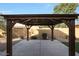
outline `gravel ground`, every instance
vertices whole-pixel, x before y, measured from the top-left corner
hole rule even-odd
[[[0,38],[0,50],[1,52],[5,50],[6,48],[6,40],[4,38]],[[14,39],[12,43],[14,44],[12,45],[14,45],[22,40],[20,39]]]
[[[56,40],[52,41],[48,40],[31,40],[29,41],[23,40],[13,46],[13,55],[16,56],[68,56],[69,54],[68,47],[60,42],[61,41]],[[5,50],[2,55],[6,55],[6,54]],[[77,52],[76,51],[76,55],[79,55]]]

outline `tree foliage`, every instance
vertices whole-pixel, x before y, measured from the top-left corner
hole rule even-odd
[[[76,3],[62,3],[58,5],[54,8],[54,13],[59,14],[72,14],[77,13],[75,11],[78,6],[78,4]]]
[[[54,8],[54,13],[57,14],[76,14],[76,12],[75,11],[78,6],[78,4],[76,3],[62,3],[58,5]],[[56,25],[56,27],[67,27],[66,24],[62,24],[64,23]]]
[[[6,30],[5,21],[3,17],[1,15],[0,18],[0,29],[5,30]]]
[[[60,28],[58,27],[63,28],[67,28],[68,26],[64,23],[60,23],[62,24],[58,24],[54,27],[56,28]]]

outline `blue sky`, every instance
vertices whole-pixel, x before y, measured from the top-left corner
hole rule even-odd
[[[0,3],[0,14],[53,14],[54,11],[53,10],[56,5],[58,5],[58,3]],[[77,7],[76,12],[78,15],[79,13],[79,7]],[[77,21],[75,22],[79,24],[79,21]]]
[[[3,14],[52,14],[53,12],[54,7],[59,4],[53,3],[0,3],[0,13]],[[79,13],[79,6],[76,10],[77,13]]]
[[[0,13],[3,14],[52,14],[53,12],[54,7],[59,4],[53,3],[0,3]],[[79,6],[76,10],[77,13],[79,13]]]
[[[14,3],[6,4],[8,3],[4,4],[6,3],[2,4],[4,3],[0,4],[0,13],[7,14],[40,14],[38,13],[43,14],[49,14],[53,13],[53,8],[58,4],[53,3],[55,4],[47,3]]]

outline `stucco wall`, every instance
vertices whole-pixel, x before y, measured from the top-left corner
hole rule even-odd
[[[35,29],[32,28],[28,31],[30,32],[30,36],[34,36],[32,35],[39,37],[37,38],[42,38],[42,33],[47,33],[49,39],[50,37],[51,39],[51,32],[50,28],[45,28],[37,29],[33,28]],[[59,38],[64,39],[68,39],[69,33],[69,29],[67,28],[54,28],[54,38],[58,38],[57,39]],[[12,31],[19,36],[26,36],[27,34],[26,33],[26,29],[25,28],[23,29],[19,28],[21,29],[17,29],[17,28]],[[79,28],[76,28],[75,30],[76,34],[76,38],[79,38]]]

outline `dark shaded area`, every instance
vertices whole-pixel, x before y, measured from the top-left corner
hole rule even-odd
[[[2,51],[6,50],[6,41],[5,43],[1,43],[0,41],[0,51]],[[15,45],[17,43],[21,41],[22,40],[16,40],[18,41],[13,41],[12,44]]]
[[[38,39],[37,36],[31,36],[31,39]]]
[[[79,42],[76,42],[75,45],[75,52],[76,50],[79,54]],[[61,42],[64,44],[69,47],[69,43],[67,42]]]
[[[42,39],[46,40],[47,38],[47,33],[43,33],[42,35]]]

